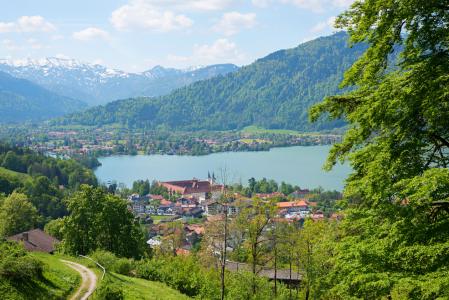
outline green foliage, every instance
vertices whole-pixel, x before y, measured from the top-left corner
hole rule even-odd
[[[0,278],[7,279],[13,281],[25,281],[42,274],[44,263],[42,260],[30,256],[25,248],[21,244],[14,241],[0,241]]]
[[[211,130],[239,130],[251,124],[271,129],[293,129],[299,131],[314,131],[328,129],[345,125],[345,121],[334,121],[326,124],[323,117],[317,124],[308,124],[308,111],[311,105],[322,101],[326,95],[339,93],[338,83],[342,80],[344,72],[353,64],[366,48],[365,44],[357,45],[351,49],[348,46],[346,33],[341,32],[331,36],[319,38],[292,49],[278,51],[258,60],[253,63],[225,76],[220,75],[173,91],[169,94],[155,99],[138,98],[112,102],[102,106],[93,107],[81,112],[72,113],[58,120],[59,124],[74,122],[84,125],[94,125],[101,121],[105,124],[117,123],[128,124],[133,121],[132,127],[157,129],[161,124],[166,129],[191,131],[204,129]]]
[[[44,231],[54,237],[60,240],[64,239],[63,238],[63,236],[61,232],[60,231],[62,227],[62,218],[58,218],[58,219],[53,220],[46,224],[44,228]]]
[[[449,54],[449,33],[446,29],[449,22],[449,10],[446,2],[368,0],[354,3],[350,9],[337,18],[336,25],[340,28],[348,28],[352,43],[357,44],[368,42],[370,47],[346,73],[342,86],[355,89],[342,96],[331,96],[311,109],[311,121],[316,120],[328,112],[333,120],[343,118],[353,125],[342,141],[331,149],[326,168],[330,169],[339,161],[350,161],[354,172],[346,179],[345,199],[347,207],[351,208],[342,224],[341,235],[328,242],[326,250],[331,252],[333,257],[329,262],[328,274],[323,276],[316,297],[339,297],[377,299],[394,297],[412,299],[442,299],[449,294],[448,268],[449,254],[449,220],[448,216],[449,174],[447,169],[449,141],[449,108],[448,93],[449,71],[446,58]],[[403,48],[398,65],[392,69],[390,61],[399,48]]]
[[[176,89],[181,88],[190,84],[197,81],[208,79],[219,74],[224,75],[228,72],[238,70],[238,67],[232,64],[221,64],[217,65],[209,66],[194,71],[194,77],[191,72],[187,72],[176,75],[164,77],[157,78],[151,81],[149,85],[144,88],[133,93],[131,96],[159,96],[167,94]]]
[[[27,259],[38,260],[44,263],[41,275],[34,276],[26,280],[14,281],[7,277],[0,277],[0,299],[21,300],[47,299],[52,300],[65,299],[69,299],[71,294],[76,291],[81,283],[81,277],[78,272],[64,264],[52,255],[46,253],[38,252],[27,253],[25,249]],[[20,274],[20,270],[14,274]],[[0,255],[0,265],[2,260]],[[23,247],[19,245],[22,249]]]
[[[105,194],[101,188],[93,189],[95,188],[83,184],[82,190],[76,197],[68,201],[68,209],[71,213],[69,217],[64,217],[62,232],[64,238],[61,245],[64,252],[71,255],[83,254],[87,254],[98,249],[108,251],[113,253],[119,257],[139,258],[145,253],[146,245],[143,234],[140,231],[138,225],[134,225],[134,215],[127,208],[126,201],[117,196],[109,194]]]
[[[102,284],[99,288],[98,295],[99,299],[104,300],[122,300],[126,299],[124,297],[122,288],[118,285],[117,284],[105,283],[106,284]]]
[[[180,256],[161,260],[155,259],[140,262],[136,268],[136,274],[138,278],[143,278],[152,281],[157,281],[165,283],[169,286],[191,297],[198,299],[220,299],[221,284],[220,283],[220,270],[213,268],[203,268],[195,256],[184,257]],[[225,299],[231,300],[236,299],[274,299],[273,288],[273,283],[266,277],[260,277],[248,271],[240,271],[232,273],[226,269],[226,278],[228,278],[225,293]],[[289,299],[289,295],[285,285],[278,283],[278,300]],[[252,292],[251,284],[255,284],[255,293]]]
[[[0,115],[2,115],[2,121],[13,121],[33,119],[44,119],[57,117],[67,113],[86,108],[87,104],[81,101],[53,93],[30,81],[23,79],[14,78],[6,73],[0,71],[0,82],[1,86],[0,97]]]
[[[31,203],[27,201],[27,197],[23,194],[14,192],[4,200],[2,205],[0,208],[0,237],[6,237],[14,235],[34,228],[37,224],[37,209]]]

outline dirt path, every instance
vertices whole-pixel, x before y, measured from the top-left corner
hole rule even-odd
[[[79,296],[83,289],[87,289],[87,292],[84,292],[84,294],[81,298],[81,300],[85,300],[90,293],[92,293],[95,288],[97,282],[97,278],[94,272],[88,268],[80,264],[69,261],[64,260],[60,260],[72,268],[79,272],[82,277],[82,284],[76,293],[72,296],[70,300],[74,300],[75,298]]]

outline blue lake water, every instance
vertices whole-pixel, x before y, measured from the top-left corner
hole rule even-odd
[[[283,181],[299,186],[303,189],[317,188],[320,184],[325,190],[334,190],[342,191],[344,186],[342,182],[352,170],[347,164],[343,165],[338,164],[331,172],[324,172],[321,167],[325,164],[330,146],[313,146],[306,147],[274,148],[267,152],[228,152],[203,156],[149,155],[125,156],[115,156],[99,158],[102,165],[93,171],[100,181],[106,182],[114,180],[124,183],[130,188],[135,180],[155,180],[162,181],[187,180],[197,178],[205,181],[208,171],[217,173],[217,168],[225,165],[232,171],[241,174],[245,183],[253,176],[256,180],[267,179],[273,179],[279,183]]]

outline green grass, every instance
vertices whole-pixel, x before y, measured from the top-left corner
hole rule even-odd
[[[59,261],[57,257],[41,252],[32,252],[31,255],[39,258],[46,262],[42,275],[36,278],[23,282],[11,282],[0,278],[0,299],[28,300],[45,299],[69,299],[77,290],[81,284],[82,280],[79,273],[63,263]]]
[[[177,300],[192,299],[187,296],[167,286],[166,284],[158,282],[150,281],[143,279],[125,276],[114,273],[109,273],[106,280],[109,280],[113,283],[119,284],[122,288],[125,296],[125,300],[144,299],[152,299]]]
[[[247,133],[251,134],[272,133],[291,134],[295,135],[299,134],[299,132],[294,130],[278,129],[266,129],[259,126],[252,125],[250,126],[244,127],[244,128],[238,131],[234,130],[224,131],[221,132],[232,132]]]
[[[242,139],[238,141],[240,142],[250,144],[253,142],[253,140],[253,139]],[[265,141],[258,139],[254,139],[254,140],[255,141],[259,143],[267,143],[267,141]]]
[[[28,174],[22,173],[17,172],[6,169],[2,167],[0,167],[0,174],[3,174],[11,176],[17,176],[23,181],[31,181],[32,178]]]
[[[123,289],[125,300],[148,300],[177,300],[192,299],[169,287],[163,283],[150,281],[142,279],[121,275],[111,272],[107,272],[103,283],[111,281],[113,283],[119,284]],[[103,270],[98,267],[89,259],[77,259],[74,257],[58,254],[54,254],[56,258],[75,262],[88,267],[97,275],[98,284],[103,274]],[[99,299],[95,293],[94,293],[93,300]]]
[[[154,219],[154,224],[160,223],[159,222],[160,220],[166,218],[170,216],[168,215],[148,215]]]

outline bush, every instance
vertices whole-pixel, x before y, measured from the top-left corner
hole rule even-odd
[[[31,257],[26,250],[22,245],[14,241],[9,241],[1,242],[0,240],[0,276],[8,279],[14,281],[24,281],[42,274],[44,263],[43,261],[37,258]]]
[[[114,272],[115,261],[116,262],[117,261],[117,257],[113,253],[102,250],[98,250],[94,252],[88,256],[94,261],[98,263],[106,269],[106,271],[110,272]]]
[[[116,261],[114,265],[114,272],[120,274],[124,275],[128,275],[130,270],[131,266],[129,259],[123,258],[121,258]]]
[[[106,300],[124,300],[123,290],[122,289],[119,285],[115,284],[108,283],[106,284],[102,284],[99,289],[98,293],[99,299]]]

